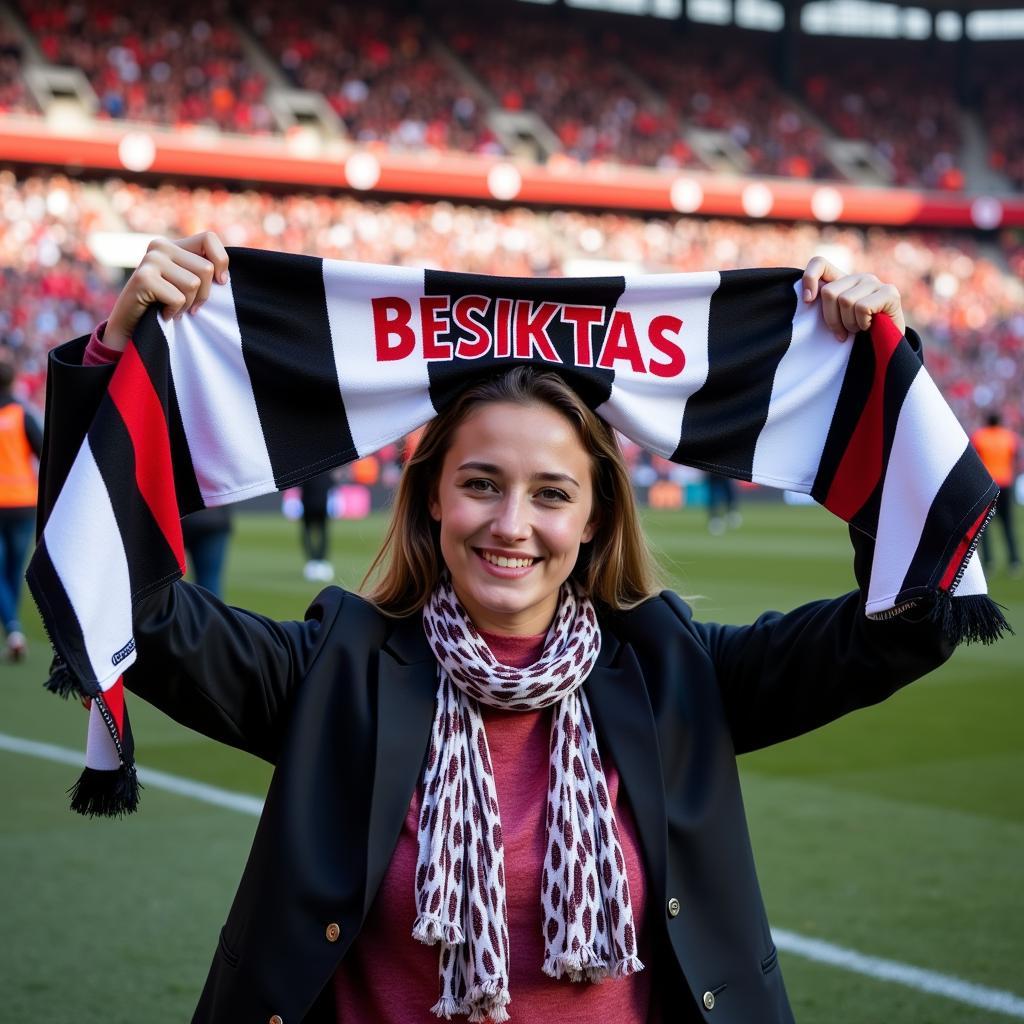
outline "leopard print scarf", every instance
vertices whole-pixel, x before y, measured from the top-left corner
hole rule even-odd
[[[477,701],[512,710],[532,710],[557,705],[552,724],[550,781],[546,809],[547,845],[540,898],[544,909],[545,958],[541,969],[552,978],[598,981],[641,971],[625,864],[586,697],[581,687],[595,663],[602,642],[593,605],[566,583],[539,661],[522,669],[499,664],[444,578],[424,609],[424,628],[439,665],[439,686],[420,817],[413,937],[427,944],[440,943],[440,998],[432,1008],[434,1015],[469,1014],[469,1022],[509,1020],[509,946],[501,822],[487,740]]]

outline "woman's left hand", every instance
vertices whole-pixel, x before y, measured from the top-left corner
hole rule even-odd
[[[906,324],[902,310],[900,294],[894,286],[883,283],[871,273],[847,274],[822,257],[816,256],[810,260],[803,274],[802,283],[804,302],[813,302],[820,294],[825,322],[840,341],[845,341],[848,336],[870,327],[874,314],[883,313],[889,315],[900,332],[905,334]]]

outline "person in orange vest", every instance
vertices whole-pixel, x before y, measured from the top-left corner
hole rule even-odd
[[[987,419],[986,426],[975,431],[971,438],[971,443],[978,453],[989,473],[1000,488],[996,509],[996,514],[1002,523],[1008,554],[1010,575],[1017,576],[1022,571],[1013,518],[1015,481],[1020,467],[1020,440],[1014,432],[1003,426],[999,413],[992,413]],[[983,564],[987,569],[991,555],[987,529],[981,536],[981,558]]]
[[[37,477],[34,460],[42,450],[42,427],[37,417],[13,395],[11,390],[16,378],[16,370],[10,362],[0,359],[0,616],[6,636],[6,651],[11,660],[20,660],[27,652],[27,643],[18,618],[18,610],[26,552],[34,531],[37,494]]]

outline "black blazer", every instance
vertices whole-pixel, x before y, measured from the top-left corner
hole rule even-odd
[[[331,975],[355,941],[392,856],[430,742],[437,669],[418,616],[390,620],[356,595],[328,587],[299,622],[281,622],[225,605],[198,587],[178,582],[142,602],[135,625],[138,661],[124,676],[128,688],[192,729],[273,762],[275,771],[247,865],[219,942],[194,1021],[264,1024],[276,1014],[286,1024],[334,1022]],[[667,1021],[704,1019],[725,1024],[771,1024],[792,1020],[757,881],[738,780],[736,755],[809,731],[858,707],[875,703],[944,662],[951,650],[928,618],[868,621],[859,590],[836,599],[811,603],[786,614],[772,612],[743,627],[697,623],[682,599],[668,591],[629,612],[600,612],[603,648],[585,686],[602,752],[616,764],[636,819],[647,875],[655,993]],[[84,428],[68,409],[85,415],[105,386],[110,370],[76,370],[84,340],[58,351],[51,363],[50,398],[74,380],[77,398],[64,407],[63,429],[50,420],[49,480],[59,479]],[[855,571],[864,580],[871,544],[857,536]]]

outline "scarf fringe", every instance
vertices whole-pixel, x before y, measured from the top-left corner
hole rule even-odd
[[[88,817],[103,817],[118,818],[136,811],[139,801],[140,784],[134,766],[122,766],[113,770],[99,770],[86,767],[77,781],[69,790],[71,810]]]
[[[46,690],[64,699],[74,697],[78,699],[85,699],[91,696],[83,687],[80,681],[71,671],[67,664],[60,655],[55,655],[51,662],[48,678],[44,684]]]
[[[453,997],[442,997],[435,1005],[431,1007],[431,1012],[439,1018],[443,1017],[449,1021],[451,1018],[452,1014],[464,1013],[468,1012],[463,1003]]]
[[[646,969],[641,961],[637,956],[626,957],[610,965],[589,947],[585,947],[574,954],[560,954],[546,957],[542,969],[545,974],[558,980],[567,974],[572,982],[586,980],[596,984],[610,978],[622,978]]]
[[[586,978],[591,981],[598,982],[609,976],[610,970],[608,963],[590,946],[584,946],[575,953],[563,953],[546,956],[542,968],[543,972],[550,977],[560,979],[567,974],[572,982],[578,982]]]
[[[506,1008],[511,1000],[510,994],[498,979],[492,979],[470,990],[467,994],[463,1004],[465,1008],[456,1012],[469,1012],[469,1024],[476,1024],[490,1019],[496,1024],[503,1024],[510,1019]]]
[[[646,968],[637,956],[625,958],[617,962],[612,971],[613,978],[622,978],[640,972]]]
[[[439,917],[432,915],[420,915],[415,921],[412,934],[415,939],[427,945],[434,945],[439,941],[451,946],[462,944],[465,940],[464,932],[458,925],[442,923]]]
[[[469,1014],[468,1020],[475,1023],[490,1020],[497,1024],[504,1024],[511,1019],[506,1008],[511,1000],[510,993],[495,979],[478,986],[470,991],[463,1000],[448,996],[442,996],[431,1008],[431,1013],[440,1018],[451,1019],[452,1014]]]
[[[959,597],[944,591],[938,594],[930,614],[930,620],[938,625],[948,641],[955,646],[963,643],[968,644],[978,642],[987,645],[994,643],[1006,633],[1015,634],[1002,612],[1003,607],[986,595],[978,594]]]

